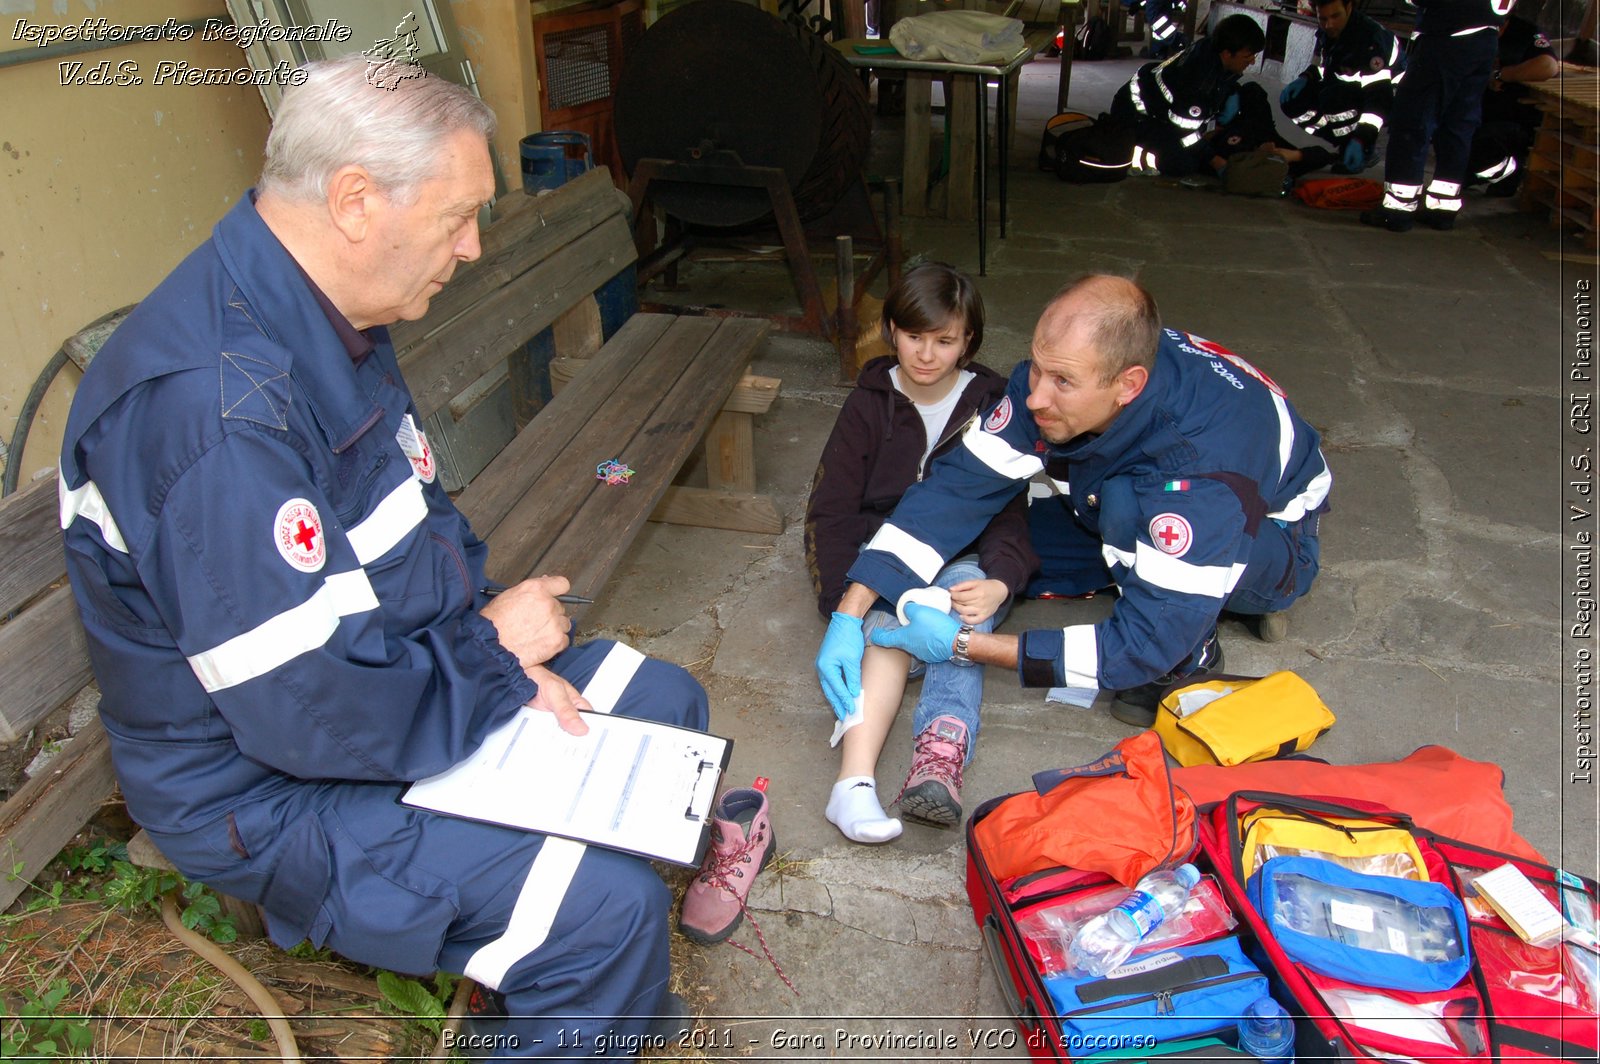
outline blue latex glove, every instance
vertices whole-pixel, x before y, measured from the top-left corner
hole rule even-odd
[[[861,662],[865,648],[862,619],[834,611],[816,658],[815,665],[821,687],[838,719],[843,720],[854,710],[856,698],[861,694]]]
[[[1218,126],[1228,125],[1238,115],[1240,108],[1240,97],[1237,92],[1228,97],[1217,117]]]
[[[1301,76],[1287,84],[1280,94],[1280,104],[1286,105],[1308,86],[1307,77]]]
[[[1367,160],[1367,153],[1361,141],[1353,137],[1347,141],[1342,157],[1342,165],[1346,171],[1353,174],[1358,173],[1366,168]]]
[[[909,623],[891,631],[876,630],[871,638],[875,645],[902,650],[925,662],[936,663],[949,660],[953,652],[953,644],[961,623],[946,612],[916,603],[908,603],[905,608]]]

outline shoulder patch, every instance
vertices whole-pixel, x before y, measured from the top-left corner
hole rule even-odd
[[[1148,525],[1151,542],[1158,550],[1175,557],[1181,557],[1191,548],[1193,541],[1192,525],[1182,516],[1175,513],[1167,512],[1155,516]]]
[[[274,523],[273,540],[280,554],[289,565],[302,572],[311,573],[319,571],[327,560],[323,526],[316,508],[308,499],[293,498],[281,505]]]
[[[1385,63],[1384,57],[1380,55],[1373,55],[1369,62],[1370,69],[1374,72],[1380,71],[1384,67]]]
[[[219,363],[221,414],[222,418],[250,421],[281,430],[287,428],[287,415],[291,400],[287,372],[274,364],[253,356],[223,350]]]
[[[982,424],[986,432],[995,433],[1001,432],[1010,422],[1012,415],[1012,406],[1009,394],[1002,399],[987,416]]]

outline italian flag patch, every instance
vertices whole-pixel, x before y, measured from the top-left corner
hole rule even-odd
[[[1165,483],[1163,490],[1167,492],[1176,492],[1189,490],[1191,486],[1190,480],[1174,480]]]

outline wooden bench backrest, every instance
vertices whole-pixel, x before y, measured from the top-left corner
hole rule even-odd
[[[421,321],[399,323],[390,329],[404,375],[423,418],[427,418],[496,367],[506,357],[580,303],[635,260],[636,252],[626,214],[628,201],[612,186],[608,171],[597,168],[548,193],[534,198],[518,193],[505,198],[503,214],[484,232],[482,257],[460,268]]]

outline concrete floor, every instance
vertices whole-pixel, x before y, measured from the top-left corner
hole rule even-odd
[[[1581,750],[1567,722],[1574,695],[1562,686],[1581,641],[1564,636],[1576,582],[1563,538],[1594,522],[1568,522],[1565,456],[1590,441],[1566,442],[1572,296],[1595,277],[1594,256],[1511,202],[1471,196],[1457,232],[1396,235],[1361,227],[1353,214],[1315,212],[1294,203],[1243,199],[1139,177],[1113,186],[1067,186],[1033,168],[1039,132],[1056,99],[1054,62],[1026,67],[1013,161],[1009,239],[991,239],[983,361],[1002,370],[1026,357],[1031,329],[1046,298],[1072,275],[1097,269],[1137,275],[1155,294],[1167,322],[1222,342],[1271,373],[1323,435],[1336,482],[1324,531],[1324,570],[1313,592],[1296,608],[1288,641],[1261,645],[1235,623],[1222,626],[1231,668],[1248,674],[1293,668],[1313,684],[1340,720],[1313,752],[1337,763],[1393,759],[1431,742],[1502,765],[1519,829],[1554,860],[1596,873],[1596,788],[1567,781]],[[810,664],[822,634],[802,558],[802,519],[813,466],[843,397],[831,347],[801,336],[774,336],[754,370],[783,378],[782,398],[756,427],[758,477],[789,518],[781,537],[649,525],[586,622],[588,634],[620,635],[647,652],[694,667],[713,697],[713,728],[737,741],[725,786],[767,775],[781,863],[762,875],[749,902],[773,953],[800,991],[793,997],[765,962],[725,947],[692,951],[686,985],[707,1013],[711,1057],[900,1059],[1026,1057],[1023,1048],[1002,1046],[1012,1028],[965,898],[962,833],[909,825],[900,840],[877,849],[847,842],[821,815],[838,762],[825,744],[833,723]],[[1131,732],[1105,711],[1049,706],[1004,671],[990,670],[977,755],[965,778],[966,805],[1026,787],[1033,771],[1088,761]],[[689,265],[682,299],[769,310],[796,304],[783,269]],[[973,224],[907,219],[905,249],[977,270]],[[1078,64],[1071,106],[1098,112],[1136,62]],[[879,768],[880,789],[894,794],[910,760],[910,691]],[[1022,603],[1007,630],[1072,622],[1106,606],[1100,603]],[[878,1051],[838,1043],[838,1031],[908,1035],[919,1048]],[[872,166],[894,169],[896,120],[884,120]],[[734,937],[755,949],[748,924]]]

